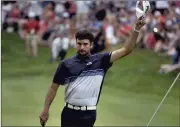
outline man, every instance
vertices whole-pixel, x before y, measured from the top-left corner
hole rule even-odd
[[[57,33],[56,31],[57,36],[53,41],[51,47],[52,55],[51,62],[55,62],[58,56],[60,57],[60,60],[63,60],[65,57],[67,53],[67,51],[69,47],[70,39],[68,38],[69,34],[69,28],[70,26],[68,16],[69,18],[69,14],[68,13],[64,13],[63,16],[63,18],[60,24],[58,24],[58,28],[60,29],[57,29]]]
[[[65,57],[66,56],[69,45],[69,38],[67,37],[67,33],[63,33],[61,34],[54,39],[52,43],[51,49],[52,55],[51,62],[55,62],[58,56],[60,56],[60,60],[63,60]]]
[[[105,74],[106,74],[107,70],[111,67],[113,62],[129,54],[132,50],[136,43],[140,28],[144,26],[145,22],[145,18],[141,17],[136,23],[131,35],[129,39],[122,48],[109,53],[104,53],[100,54],[92,55],[90,53],[91,48],[94,37],[89,31],[85,30],[81,30],[76,33],[77,54],[73,57],[66,60],[61,61],[54,76],[52,84],[49,89],[46,98],[43,111],[40,115],[40,124],[44,124],[48,121],[49,111],[50,106],[56,95],[57,90],[60,84],[62,85],[66,84],[65,97],[65,101],[66,103],[61,115],[61,126],[64,127],[76,126],[81,127],[92,127],[96,120],[96,107],[98,103]]]
[[[105,33],[103,28],[100,28],[100,30],[96,36],[95,37],[93,43],[93,47],[91,51],[92,55],[93,54],[103,51],[105,48]]]
[[[166,73],[164,74],[169,73],[175,71],[180,71],[180,42],[179,44],[180,40],[179,36],[178,35],[176,39],[175,39],[173,44],[171,45],[174,46],[175,50],[175,52],[173,56],[173,63],[171,64],[162,64],[159,71],[161,73]]]
[[[27,36],[26,37],[25,41],[25,45],[28,56],[32,56],[36,57],[37,56],[38,46],[39,36],[38,38],[37,33],[39,29],[39,22],[35,19],[35,15],[36,16],[34,12],[30,12],[28,16],[29,16],[29,20],[27,22],[25,26],[25,31]]]

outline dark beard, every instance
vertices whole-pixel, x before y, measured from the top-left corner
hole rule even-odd
[[[90,53],[88,53],[88,52],[84,54],[79,54],[81,53],[77,52],[78,56],[80,59],[84,59],[90,55]]]

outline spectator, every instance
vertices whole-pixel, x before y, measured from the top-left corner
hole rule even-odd
[[[8,18],[5,22],[4,24],[4,28],[5,30],[6,28],[7,32],[17,32],[18,30],[18,19],[20,18],[20,14],[21,12],[17,4],[15,4],[11,6],[10,5],[6,6],[7,8],[5,9],[9,10],[8,9],[12,10],[6,15]]]
[[[175,71],[180,71],[180,36],[177,36],[179,37],[174,41],[174,42],[173,46],[175,50],[175,51],[172,57],[172,64],[162,64],[159,71],[161,73],[169,73]],[[178,34],[180,35],[180,32],[179,34],[180,30],[179,32],[178,30]]]
[[[37,17],[38,17],[39,19],[42,14],[43,9],[40,4],[40,2],[36,1],[28,1],[30,5],[29,4],[28,12],[34,12]]]
[[[38,49],[38,45],[39,37],[36,35],[39,29],[39,23],[35,18],[35,14],[34,12],[30,12],[29,15],[29,19],[26,24],[25,27],[26,36],[25,41],[25,45],[28,56],[35,56],[33,57],[37,56]]]
[[[114,23],[115,19],[114,15],[108,15],[107,18],[107,23],[105,25],[105,34],[107,47],[108,49],[110,45],[114,45],[118,43],[118,40],[115,34],[115,30],[116,32],[115,27],[115,21]]]
[[[93,43],[93,47],[91,51],[92,55],[93,54],[103,51],[105,48],[105,33],[102,27],[99,32],[95,37]]]
[[[69,45],[69,38],[67,37],[67,33],[64,33],[60,34],[53,40],[51,48],[52,55],[51,60],[52,63],[56,61],[57,57],[60,56],[60,60],[63,60],[65,57],[66,56]]]

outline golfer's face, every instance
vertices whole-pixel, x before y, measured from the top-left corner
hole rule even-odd
[[[87,39],[83,39],[81,40],[77,39],[77,49],[79,54],[82,55],[86,55],[90,53],[91,45],[90,41]]]

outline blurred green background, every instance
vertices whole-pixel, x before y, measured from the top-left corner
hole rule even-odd
[[[104,126],[102,125],[111,126],[145,126],[148,122],[178,73],[162,74],[157,73],[159,68],[162,63],[169,63],[171,62],[169,58],[161,57],[152,51],[135,49],[132,54],[116,62],[108,72],[105,79],[97,112],[97,120],[95,125]],[[52,80],[54,72],[59,62],[52,64],[49,62],[50,56],[50,50],[47,48],[41,47],[37,58],[27,58],[24,47],[24,43],[17,34],[12,34],[2,33],[2,41],[1,39],[2,47],[2,126],[39,126],[39,115],[43,107],[46,94]],[[180,126],[180,105],[179,101],[180,95],[179,88],[180,90],[180,79],[178,79],[176,83],[154,118],[150,125],[165,126]],[[50,110],[50,117],[46,126],[56,126],[60,125],[60,117],[62,109],[64,105],[64,87],[60,87]],[[74,49],[69,49],[67,58],[75,54],[75,50]]]

